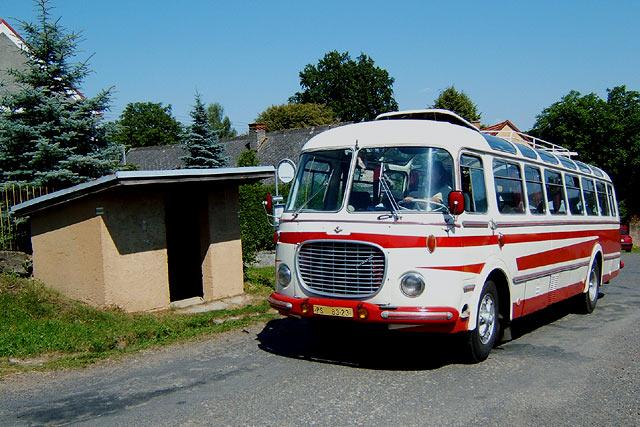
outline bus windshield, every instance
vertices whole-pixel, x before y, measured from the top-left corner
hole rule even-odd
[[[416,212],[446,212],[448,196],[453,187],[454,168],[452,156],[444,149],[429,147],[377,147],[375,148],[364,148],[358,151],[357,159],[347,209],[350,212],[385,211]]]
[[[302,153],[296,180],[290,194],[287,209],[296,213],[303,211],[338,211],[342,205],[353,153],[351,149],[339,149]]]

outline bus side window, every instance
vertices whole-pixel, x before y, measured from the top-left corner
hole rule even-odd
[[[598,214],[598,208],[594,183],[592,179],[590,179],[583,177],[582,180],[582,184],[583,196],[585,203],[586,210],[587,214],[593,216]]]
[[[501,213],[512,214],[522,214],[525,212],[524,203],[524,196],[523,185],[521,177],[520,166],[516,163],[512,163],[501,160],[494,159],[493,167],[496,196],[498,205],[498,209]]]
[[[609,200],[609,202],[611,209],[611,215],[616,217],[617,213],[617,206],[615,198],[613,191],[613,188],[611,184],[607,184],[607,188]]]
[[[574,175],[565,174],[565,182],[569,207],[569,209],[572,215],[584,215],[584,206],[582,200],[580,184],[578,177]]]
[[[546,204],[544,198],[542,180],[540,170],[536,167],[525,165],[525,176],[527,191],[529,210],[531,214],[546,214]]]
[[[596,181],[596,187],[597,197],[600,209],[600,216],[610,216],[610,210],[605,185],[602,181]]]
[[[545,170],[545,179],[548,202],[550,213],[554,215],[566,215],[567,212],[564,191],[564,187],[561,174],[558,172],[554,172],[549,170]]]
[[[475,213],[486,213],[487,209],[487,202],[486,189],[482,162],[479,157],[468,155],[462,155],[460,159],[460,163],[462,190],[465,198],[465,211]]]

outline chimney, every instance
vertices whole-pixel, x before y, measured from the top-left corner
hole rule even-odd
[[[260,144],[265,140],[266,136],[266,124],[262,123],[250,123],[249,126],[249,149],[258,151],[257,150]]]
[[[481,124],[480,120],[475,120],[477,121],[471,121],[471,124],[478,129],[481,129]]]

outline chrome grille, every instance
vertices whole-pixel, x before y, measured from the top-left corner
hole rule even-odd
[[[303,244],[298,251],[297,260],[298,269],[304,286],[317,294],[357,297],[363,297],[371,295],[377,292],[383,282],[385,273],[385,255],[378,247],[363,243],[336,241],[317,241]]]

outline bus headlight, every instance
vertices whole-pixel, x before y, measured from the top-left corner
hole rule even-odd
[[[400,287],[402,292],[405,296],[413,298],[419,296],[424,291],[425,287],[425,283],[423,278],[420,274],[413,272],[409,272],[404,274],[401,278],[400,283]]]
[[[281,263],[278,268],[277,275],[277,282],[280,286],[285,287],[291,282],[291,271],[289,267],[284,263]]]

